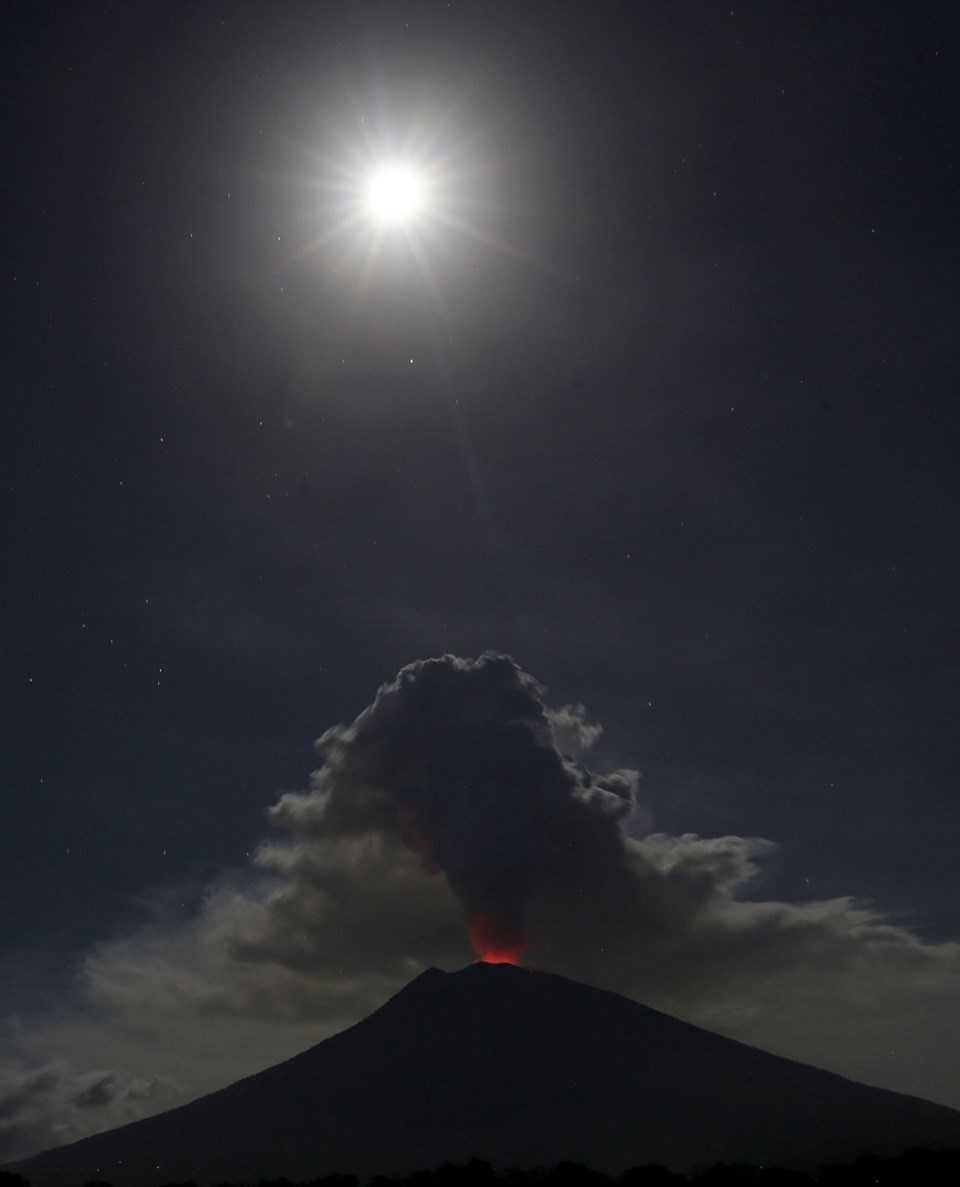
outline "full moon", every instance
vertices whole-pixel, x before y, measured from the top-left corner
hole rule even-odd
[[[423,177],[414,169],[400,163],[392,163],[379,167],[371,175],[365,188],[365,205],[368,215],[377,223],[387,226],[402,226],[410,223],[423,211],[426,200],[426,188]]]

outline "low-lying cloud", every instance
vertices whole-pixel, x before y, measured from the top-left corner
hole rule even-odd
[[[305,791],[283,795],[270,812],[272,830],[248,869],[223,875],[192,914],[171,919],[161,911],[130,934],[104,942],[83,961],[77,1002],[18,1035],[18,1059],[0,1067],[0,1138],[9,1157],[101,1129],[193,1096],[277,1061],[366,1014],[425,966],[457,967],[473,957],[467,932],[479,917],[490,923],[497,943],[524,944],[526,963],[609,987],[727,1035],[876,1084],[922,1095],[960,1107],[960,1077],[951,1054],[960,1024],[960,944],[928,943],[869,904],[850,898],[794,903],[751,898],[778,846],[763,838],[674,836],[653,832],[636,771],[592,771],[584,761],[602,733],[580,704],[549,708],[543,687],[508,657],[491,655],[472,661],[448,656],[407,666],[351,725],[328,728],[317,744],[321,765]],[[116,1070],[65,1073],[67,1052],[74,1066]]]
[[[128,1076],[121,1072],[97,1070],[77,1073],[64,1062],[35,1068],[14,1065],[0,1066],[0,1159],[9,1160],[44,1145],[68,1143],[95,1131],[120,1125],[175,1102],[178,1087],[154,1077],[149,1079]]]

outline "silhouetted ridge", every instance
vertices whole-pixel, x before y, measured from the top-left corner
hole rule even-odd
[[[451,974],[429,968],[367,1018],[291,1059],[170,1112],[35,1157],[15,1167],[40,1187],[107,1179],[122,1187],[185,1181],[253,1181],[263,1178],[311,1179],[335,1172],[395,1174],[478,1156],[500,1166],[549,1166],[565,1160],[612,1171],[655,1162],[682,1169],[722,1161],[808,1166],[853,1158],[866,1151],[892,1155],[913,1146],[960,1146],[960,1114],[938,1105],[852,1083],[836,1075],[755,1050],[602,990],[551,974],[512,966],[475,963]]]

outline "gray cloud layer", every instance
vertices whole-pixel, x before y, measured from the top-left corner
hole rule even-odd
[[[547,707],[541,686],[506,656],[471,661],[445,657],[406,667],[350,726],[334,726],[317,742],[322,764],[305,792],[284,795],[270,812],[275,834],[260,847],[251,866],[211,885],[198,911],[170,919],[162,910],[132,933],[103,943],[84,960],[77,1004],[20,1032],[0,1077],[0,1137],[9,1156],[113,1125],[137,1111],[153,1111],[273,1063],[363,1015],[428,964],[456,967],[471,957],[464,923],[480,915],[492,919],[501,941],[524,936],[529,964],[604,985],[729,1035],[876,1084],[960,1105],[960,1080],[951,1054],[960,1024],[960,944],[932,944],[853,898],[791,904],[750,898],[777,846],[758,838],[669,836],[640,829],[644,814],[635,771],[593,773],[582,761],[601,734],[581,706]],[[61,1061],[67,1051],[76,1067],[124,1069],[68,1075]]]
[[[174,1102],[177,1088],[154,1077],[150,1079],[131,1077],[116,1071],[91,1071],[78,1074],[67,1065],[60,1063],[36,1068],[0,1065],[0,1160],[10,1159],[45,1145],[68,1143],[96,1130],[117,1126]]]

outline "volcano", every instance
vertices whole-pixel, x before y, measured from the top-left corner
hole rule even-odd
[[[309,1179],[335,1172],[389,1173],[480,1157],[500,1166],[549,1165],[569,1159],[611,1172],[656,1161],[680,1170],[720,1160],[801,1166],[851,1158],[868,1150],[886,1156],[913,1146],[960,1147],[960,1113],[922,1100],[854,1083],[834,1074],[772,1055],[695,1027],[607,991],[510,964],[478,964],[450,974],[430,968],[365,1020],[282,1063],[174,1110],[34,1156],[11,1167],[42,1187],[102,1180],[135,1187],[193,1179],[200,1183],[276,1178]]]

